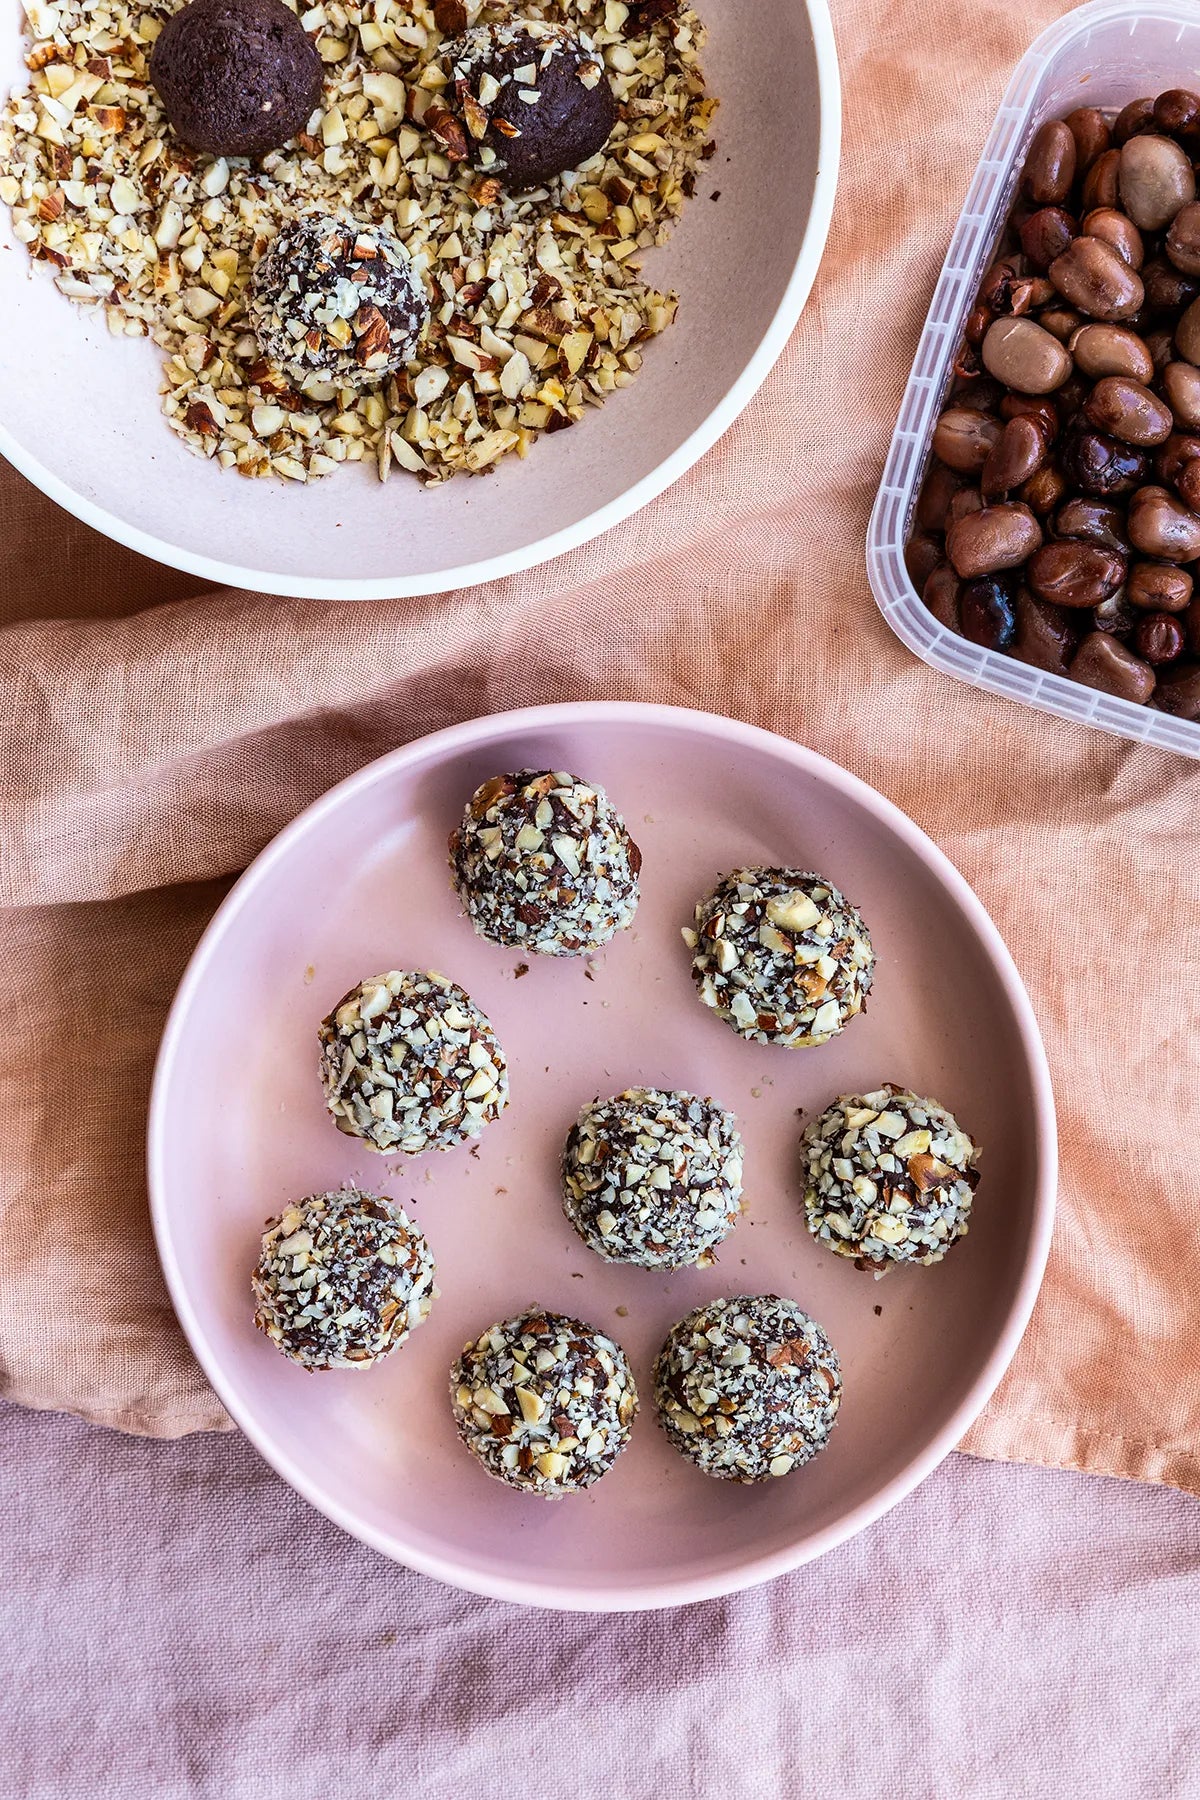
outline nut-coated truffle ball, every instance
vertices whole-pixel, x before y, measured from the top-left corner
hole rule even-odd
[[[479,165],[500,176],[510,188],[521,190],[547,185],[566,170],[576,169],[603,147],[617,119],[616,102],[600,56],[585,36],[562,24],[516,18],[499,24],[475,26],[446,48],[452,78],[446,97],[462,121],[468,151]]]
[[[449,854],[453,882],[477,934],[494,942],[542,955],[575,956],[596,950],[632,921],[638,901],[641,853],[602,789],[568,773],[524,770],[485,781],[468,802],[461,825],[450,835]]]
[[[313,212],[285,224],[254,267],[248,295],[248,320],[265,356],[298,382],[311,377],[354,387],[375,385],[412,359],[430,312],[424,286],[403,244],[381,226],[351,223]]]
[[[772,1295],[720,1299],[703,1304],[672,1328],[655,1364],[654,1386],[660,1421],[672,1445],[707,1475],[748,1483],[783,1475],[811,1459],[828,1441],[840,1405],[841,1379],[837,1356],[823,1330],[793,1301]]]
[[[896,1263],[932,1264],[942,1260],[950,1246],[967,1232],[981,1150],[940,1103],[890,1084],[865,1095],[843,1096],[806,1127],[802,1137],[806,1221],[813,1236],[843,1257],[854,1258],[880,1276]]]
[[[636,1088],[585,1107],[568,1135],[562,1159],[563,1204],[567,1216],[584,1242],[606,1260],[660,1269],[713,1263],[715,1247],[732,1231],[741,1211],[743,1148],[733,1115],[709,1100],[681,1092]]]
[[[416,1155],[430,1149],[446,1150],[479,1135],[486,1124],[498,1118],[508,1102],[507,1064],[491,1023],[460,986],[438,973],[392,971],[367,979],[345,996],[320,1026],[320,1071],[327,1107],[339,1129],[382,1153],[396,1151]]]
[[[217,156],[258,157],[278,148],[303,131],[321,96],[324,66],[296,16],[281,0],[192,0],[167,19],[151,51],[150,76],[175,134],[190,148]]]
[[[874,956],[867,928],[855,907],[824,876],[792,868],[753,868],[733,870],[696,906],[694,928],[684,928],[683,937],[693,952],[692,972],[702,1001],[748,1040],[792,1048],[824,1044],[863,1009],[872,981]]]
[[[613,1340],[576,1319],[533,1306],[514,1319],[496,1324],[466,1346],[451,1368],[450,1395],[455,1422],[463,1441],[489,1474],[521,1490],[550,1498],[588,1488],[610,1469],[628,1440],[638,1403],[635,1382],[624,1352]]]
[[[267,1224],[251,1286],[256,1300],[255,1323],[285,1355],[311,1371],[335,1368],[364,1368],[395,1351],[426,1317],[436,1295],[434,1260],[422,1232],[392,1200],[349,1189],[304,1198]]]

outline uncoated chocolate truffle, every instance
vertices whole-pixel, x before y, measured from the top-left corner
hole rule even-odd
[[[565,26],[519,17],[497,25],[477,25],[447,47],[452,80],[446,98],[462,120],[469,152],[481,167],[490,168],[514,190],[545,186],[566,170],[577,168],[603,147],[617,119],[616,102],[600,57],[586,37]]]
[[[313,377],[355,387],[377,384],[408,361],[415,352],[429,313],[424,287],[403,244],[383,227],[347,223],[317,212],[285,224],[254,268],[247,315],[265,356],[298,380]]]
[[[263,156],[301,133],[320,99],[323,82],[322,62],[295,14],[280,0],[192,0],[167,20],[151,52],[150,77],[176,134],[189,148],[219,156]]]

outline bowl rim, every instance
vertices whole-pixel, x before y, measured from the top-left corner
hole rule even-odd
[[[279,832],[241,875],[213,916],[190,959],[171,1006],[157,1056],[147,1123],[147,1162],[151,1215],[156,1247],[175,1312],[201,1367],[232,1419],[282,1478],[335,1524],[386,1556],[454,1587],[484,1596],[557,1610],[599,1613],[646,1610],[716,1598],[788,1573],[850,1539],[906,1497],[952,1450],[989,1401],[1016,1352],[1041,1286],[1053,1230],[1057,1182],[1056,1114],[1048,1062],[1029,996],[1001,934],[969,884],[934,842],[892,802],[862,780],[818,753],[768,730],[700,710],[636,702],[604,701],[553,704],[491,714],[432,733],[383,755],[329,789]],[[322,1492],[236,1394],[193,1309],[171,1234],[166,1172],[167,1096],[191,1004],[228,925],[296,839],[318,826],[351,795],[416,764],[526,732],[614,723],[712,735],[718,740],[766,752],[809,775],[815,775],[873,814],[930,867],[968,918],[1003,987],[1014,1016],[1032,1088],[1036,1170],[1033,1212],[1019,1277],[1007,1317],[973,1384],[945,1422],[887,1483],[838,1519],[782,1548],[707,1573],[628,1585],[560,1584],[460,1567],[453,1557],[406,1544],[397,1534],[365,1524]]]
[[[782,353],[799,319],[817,275],[832,218],[841,147],[841,87],[837,51],[828,0],[801,0],[808,16],[816,59],[819,118],[816,176],[812,204],[791,275],[772,320],[741,375],[698,427],[651,472],[610,502],[564,528],[507,553],[441,571],[398,577],[347,578],[282,576],[187,550],[152,534],[81,495],[18,443],[0,418],[0,453],[49,498],[101,534],[151,559],[222,586],[285,597],[353,601],[415,597],[446,592],[502,578],[539,565],[595,539],[636,512],[686,473],[729,427],[754,396]]]

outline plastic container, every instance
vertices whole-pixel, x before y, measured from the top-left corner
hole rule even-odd
[[[1200,86],[1200,9],[1193,0],[1166,0],[1149,7],[1099,0],[1075,10],[1040,35],[1018,65],[971,183],[923,330],[868,530],[867,571],[878,605],[896,635],[930,666],[1058,716],[1200,759],[1200,725],[1106,695],[969,642],[940,625],[924,607],[907,572],[902,555],[929,458],[932,432],[950,383],[951,367],[980,279],[991,261],[1013,201],[1020,169],[1035,132],[1043,123],[1087,104],[1114,113],[1133,99],[1175,86]]]

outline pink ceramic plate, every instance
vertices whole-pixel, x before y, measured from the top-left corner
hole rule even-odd
[[[273,841],[226,900],[192,960],[164,1034],[151,1111],[149,1155],[155,1231],[176,1308],[197,1355],[230,1413],[282,1475],[331,1518],[391,1557],[470,1590],[536,1604],[581,1609],[654,1607],[720,1594],[789,1570],[852,1535],[906,1495],[950,1449],[993,1392],[1027,1322],[1048,1253],[1055,1182],[1055,1117],[1045,1056],[1026,994],[996,930],[960,876],[916,826],[864,784],[809,751],[751,727],[684,710],[619,704],[552,707],[481,719],[393,752],[334,789]],[[606,786],[644,850],[643,897],[634,928],[591,962],[537,962],[518,979],[519,956],[476,939],[448,887],[444,841],[468,794],[488,775],[523,766],[570,768]],[[803,1471],[752,1490],[710,1480],[680,1460],[655,1425],[650,1362],[669,1325],[707,1296],[757,1290],[793,1295],[825,1325],[843,1361],[845,1401],[830,1447]],[[462,982],[492,1018],[511,1063],[512,1106],[473,1152],[381,1159],[339,1134],[325,1115],[316,1072],[316,1024],[358,978],[392,966],[440,968]],[[745,1139],[747,1212],[711,1270],[661,1274],[603,1264],[578,1241],[559,1208],[557,1151],[581,1103],[636,1083],[709,1092],[738,1114]],[[468,1336],[533,1302],[581,1316],[618,1338],[632,1357],[644,1401],[631,1446],[594,1490],[555,1504],[516,1494],[485,1476],[455,1438],[446,1391],[449,1362]],[[972,1232],[941,1267],[894,1272],[879,1283],[816,1246],[801,1223],[796,1115],[891,1078],[946,1101],[986,1149]],[[696,999],[679,929],[717,873],[752,862],[800,864],[824,871],[863,908],[879,957],[871,1008],[829,1046],[801,1052],[744,1043]],[[373,1370],[311,1376],[285,1361],[252,1326],[248,1278],[263,1221],[294,1197],[351,1179],[392,1194],[420,1220],[437,1257],[442,1295],[429,1320],[391,1360]]]

